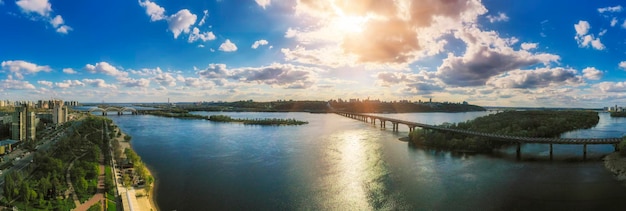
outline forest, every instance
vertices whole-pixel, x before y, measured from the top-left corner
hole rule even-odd
[[[587,111],[549,111],[506,111],[477,118],[476,119],[458,123],[445,123],[440,126],[449,128],[481,132],[505,135],[527,137],[556,137],[565,132],[580,129],[590,128],[594,126],[598,123],[599,119],[597,112]],[[431,130],[416,129],[415,131],[409,134],[410,143],[419,146],[424,146],[455,151],[488,152],[508,144],[504,142],[493,141],[485,138]]]

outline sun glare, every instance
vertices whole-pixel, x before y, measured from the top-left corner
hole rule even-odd
[[[331,20],[331,25],[333,29],[344,32],[349,33],[359,33],[363,31],[364,30],[364,26],[367,21],[368,17],[350,16],[340,15]]]

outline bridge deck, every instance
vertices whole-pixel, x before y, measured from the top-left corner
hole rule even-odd
[[[506,135],[487,133],[465,130],[448,128],[403,120],[391,118],[372,115],[356,113],[335,111],[336,114],[349,117],[358,117],[371,119],[373,121],[378,120],[382,122],[388,121],[397,124],[403,124],[408,126],[412,131],[412,128],[418,127],[435,130],[482,137],[489,138],[496,141],[526,143],[560,144],[616,144],[622,141],[622,138],[553,138],[531,137],[512,136]]]

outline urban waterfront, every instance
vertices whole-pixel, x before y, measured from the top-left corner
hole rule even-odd
[[[301,126],[248,126],[241,124],[218,123],[202,120],[185,120],[144,115],[134,116],[108,116],[125,132],[133,136],[132,145],[157,178],[156,202],[161,210],[234,209],[352,209],[362,210],[373,209],[483,209],[492,210],[512,208],[521,209],[592,209],[619,209],[626,187],[621,184],[603,166],[600,157],[613,151],[613,147],[607,145],[589,146],[588,160],[582,161],[582,147],[574,145],[555,145],[555,160],[549,161],[547,145],[534,144],[524,145],[521,162],[516,159],[514,149],[506,149],[490,154],[464,154],[415,148],[397,139],[408,135],[408,128],[400,127],[397,133],[334,114],[286,113],[240,113],[196,112],[202,115],[223,114],[238,118],[293,118],[310,122]],[[433,124],[464,121],[488,114],[490,112],[470,112],[466,113],[425,113],[381,114],[385,116]],[[611,118],[607,113],[600,113],[600,123],[592,129],[568,133],[563,137],[610,137],[624,135],[626,128],[620,127],[626,120]]]

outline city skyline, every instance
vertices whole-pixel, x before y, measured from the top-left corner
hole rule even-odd
[[[314,100],[361,98],[416,101],[431,98],[441,101],[460,102],[465,101],[484,106],[587,107],[599,108],[622,103],[626,95],[626,12],[619,1],[586,2],[546,1],[501,2],[493,0],[439,1],[286,1],[264,0],[234,1],[177,1],[67,2],[51,0],[0,0],[0,25],[6,33],[0,34],[0,99],[23,100],[54,99],[77,100],[83,102],[161,102],[168,98],[175,102],[255,100],[270,101],[279,99]]]

